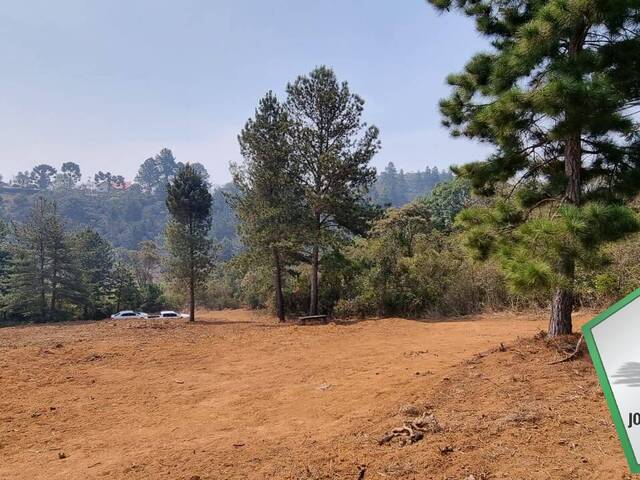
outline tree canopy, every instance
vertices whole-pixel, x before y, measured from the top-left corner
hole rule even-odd
[[[630,231],[625,209],[609,207],[640,191],[640,140],[636,112],[640,99],[640,15],[636,1],[552,0],[543,2],[536,0],[430,0],[436,7],[444,10],[454,6],[475,19],[478,31],[490,38],[493,49],[473,56],[462,73],[450,75],[447,80],[454,92],[440,104],[445,124],[455,134],[494,144],[496,151],[485,160],[457,167],[456,173],[469,179],[477,192],[489,195],[497,193],[516,200],[520,206],[530,211],[550,209],[559,229],[565,215],[587,218],[593,210],[621,214],[618,236],[610,236],[611,240],[622,237]],[[550,335],[570,333],[576,251],[564,248],[554,259],[544,263],[553,270],[556,281],[549,330]],[[480,235],[476,228],[473,234],[475,242],[488,243],[491,235]],[[531,259],[527,271],[544,268],[539,259]],[[535,213],[526,213],[519,218],[522,223],[530,220]],[[598,205],[586,205],[583,213],[578,210],[588,202],[605,202]],[[545,228],[538,221],[527,228]]]

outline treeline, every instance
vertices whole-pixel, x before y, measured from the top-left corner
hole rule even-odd
[[[434,191],[430,198],[433,204],[420,200],[380,216],[367,197],[374,179],[367,164],[378,149],[377,130],[361,121],[364,102],[323,67],[289,84],[282,104],[269,92],[240,136],[245,160],[234,176],[241,196],[237,205],[243,239],[249,250],[235,264],[237,278],[224,271],[215,285],[253,297],[248,301],[265,302],[270,290],[281,319],[286,307],[299,312],[309,298],[308,312],[327,311],[361,314],[422,314],[434,308],[461,314],[482,306],[503,305],[520,298],[550,306],[549,336],[572,333],[572,310],[590,297],[596,301],[626,293],[640,283],[628,260],[636,253],[640,221],[635,202],[640,190],[640,141],[637,109],[640,98],[640,71],[638,64],[640,18],[636,6],[624,1],[606,5],[589,1],[558,8],[548,2],[524,2],[524,9],[471,8],[471,2],[459,1],[455,7],[476,20],[477,29],[491,42],[492,50],[474,55],[461,72],[447,77],[453,93],[439,103],[444,125],[452,134],[494,145],[494,151],[484,160],[456,167],[453,172],[478,195],[453,218],[441,215],[447,203]],[[436,8],[446,11],[452,6],[450,1],[429,0]]]
[[[455,178],[404,205],[385,209],[379,204],[401,202],[400,173],[385,177],[386,200],[373,201],[377,175],[370,163],[381,147],[378,128],[364,122],[364,101],[327,67],[320,67],[288,84],[282,101],[268,91],[239,135],[243,162],[232,166],[233,184],[217,201],[210,193],[202,172],[186,164],[168,177],[160,160],[149,161],[139,188],[147,195],[164,193],[170,219],[165,234],[166,278],[181,288],[168,289],[178,302],[219,307],[247,305],[272,308],[281,320],[303,313],[348,316],[389,315],[466,314],[484,309],[538,305],[550,308],[549,336],[572,333],[572,312],[577,305],[610,303],[640,285],[638,196],[640,192],[640,126],[634,113],[640,99],[640,43],[638,10],[628,2],[568,4],[567,8],[548,8],[548,2],[526,2],[525,9],[470,9],[464,0],[457,3],[491,41],[492,52],[475,55],[460,73],[447,77],[453,93],[440,104],[444,124],[454,136],[466,136],[496,147],[485,160],[454,167]],[[66,232],[52,207],[43,200],[22,224],[3,229],[2,265],[3,311],[47,319],[84,314],[84,292],[78,283],[80,251],[75,232]],[[226,262],[216,262],[218,251],[209,229],[216,225],[215,204],[223,199],[233,207],[242,249]],[[113,307],[124,298],[112,285],[128,285],[108,280],[98,297]],[[430,0],[437,8],[450,9],[450,1]],[[29,300],[14,292],[13,288],[32,293]],[[117,263],[107,270],[114,276]]]
[[[370,196],[372,201],[378,205],[400,207],[419,197],[425,196],[430,193],[437,184],[448,181],[453,180],[453,174],[448,170],[440,170],[436,167],[431,168],[427,166],[424,171],[406,172],[401,168],[399,172],[392,161],[385,168],[377,177],[371,189]]]
[[[141,242],[149,240],[162,244],[163,230],[167,220],[165,182],[171,179],[183,164],[177,161],[169,149],[164,149],[157,155],[144,161],[133,183],[127,182],[122,176],[106,172],[95,174],[99,182],[81,183],[80,166],[70,162],[63,164],[59,171],[47,165],[39,165],[30,172],[20,172],[9,185],[19,186],[0,189],[0,218],[20,222],[27,218],[36,194],[55,202],[69,229],[92,228],[111,243],[115,249],[135,250]],[[383,172],[378,175],[370,193],[373,202],[382,206],[400,206],[419,196],[427,195],[436,184],[453,178],[451,173],[428,167],[424,171],[412,172],[397,171],[390,163]],[[235,185],[231,182],[220,186],[212,187],[214,221],[210,232],[211,238],[220,244],[220,258],[224,260],[230,259],[241,250],[242,244],[237,232],[237,218],[227,199],[235,190]],[[207,183],[210,175],[202,165],[197,163],[192,165]],[[19,178],[31,178],[28,182]]]
[[[59,214],[63,217],[68,228],[74,230],[89,227],[108,240],[115,249],[136,250],[142,241],[153,241],[160,245],[163,241],[163,232],[167,221],[166,196],[166,185],[185,164],[176,160],[171,150],[165,148],[154,157],[150,157],[141,164],[134,183],[127,182],[122,176],[106,172],[96,174],[93,182],[81,183],[82,176],[79,165],[69,162],[62,165],[60,171],[48,165],[38,165],[30,172],[22,172],[16,175],[9,187],[0,190],[0,217],[8,221],[22,222],[26,220],[36,197],[41,196],[55,203]],[[217,220],[211,232],[212,238],[221,244],[221,257],[227,259],[241,249],[236,232],[236,219],[223,194],[234,188],[230,183],[224,186],[212,188],[214,214]],[[200,163],[191,165],[208,185],[208,172]]]
[[[109,242],[90,227],[72,231],[68,229],[55,203],[38,196],[23,223],[0,222],[0,314],[2,320],[21,321],[55,321],[74,318],[93,319],[102,318],[118,310],[136,308],[156,310],[166,303],[161,287],[155,280],[161,260],[157,246],[152,242],[143,242],[137,251],[129,252],[126,256],[118,255]]]

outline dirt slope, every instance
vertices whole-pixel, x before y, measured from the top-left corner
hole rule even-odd
[[[546,362],[560,355],[541,340],[519,341],[517,337],[531,337],[546,325],[541,316],[499,314],[426,322],[392,319],[366,321],[348,325],[306,326],[278,326],[272,319],[243,311],[207,312],[195,326],[181,321],[108,321],[0,329],[0,478],[59,479],[109,478],[236,479],[356,479],[365,464],[364,478],[527,478],[622,478],[625,463],[590,364],[586,358],[551,368]],[[376,444],[383,434],[404,420],[398,409],[408,404],[434,413],[443,428],[411,446]],[[480,358],[473,355],[516,341],[515,346]]]

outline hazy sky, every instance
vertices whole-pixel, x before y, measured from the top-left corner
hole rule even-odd
[[[444,82],[446,74],[459,70],[472,53],[486,45],[473,30],[471,22],[457,14],[440,15],[422,0],[180,0],[76,0],[5,0],[0,11],[0,58],[3,68],[0,77],[0,172],[6,179],[39,163],[49,163],[58,168],[63,161],[79,162],[85,175],[103,169],[132,178],[141,162],[164,147],[172,148],[178,160],[204,163],[216,184],[229,180],[228,162],[239,158],[236,136],[262,96],[269,88],[281,95],[287,82],[321,64],[332,66],[340,80],[348,80],[352,90],[365,98],[365,120],[381,128],[382,151],[373,163],[379,167],[391,161],[404,170],[422,169],[426,165],[442,167],[483,157],[487,149],[466,140],[452,139],[440,124],[437,101],[449,91]]]

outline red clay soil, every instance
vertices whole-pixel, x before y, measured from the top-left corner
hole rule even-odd
[[[563,356],[558,346],[532,337],[547,325],[543,315],[497,314],[428,321],[395,319],[373,320],[344,325],[280,326],[271,318],[247,311],[204,312],[194,325],[182,320],[127,320],[0,328],[0,479],[170,478],[175,479],[476,479],[626,479],[626,464],[588,356],[554,366],[548,363]],[[390,430],[422,412],[434,414],[438,427],[415,444],[403,446],[395,439],[381,447],[377,442]],[[591,317],[586,313],[577,316],[578,325]]]

